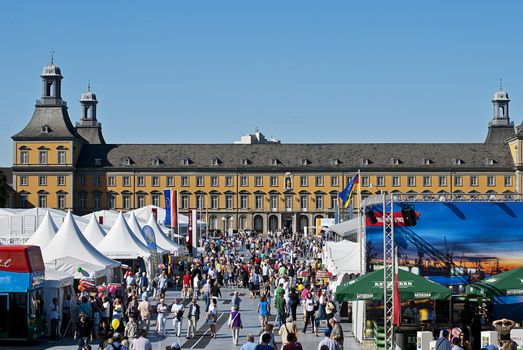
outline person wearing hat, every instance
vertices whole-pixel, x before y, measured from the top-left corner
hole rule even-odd
[[[162,298],[157,306],[157,329],[158,335],[164,336],[165,338],[166,334],[166,325],[165,325],[168,312],[168,307],[165,303],[163,298]]]
[[[286,321],[280,328],[278,333],[281,337],[282,341],[282,346],[286,345],[288,342],[288,335],[292,333],[293,334],[295,335],[297,342],[297,336],[298,330],[296,326],[293,322],[292,316],[288,316],[290,317],[287,317]]]
[[[330,350],[340,350],[338,343],[333,339],[331,337],[331,329],[327,328],[325,328],[324,333],[325,337],[318,345],[318,350],[321,350],[323,346],[325,346]]]
[[[331,334],[331,338],[335,340],[338,343],[340,350],[343,350],[344,346],[344,339],[343,330],[340,323],[338,322],[336,318],[332,317],[328,322],[331,329],[332,329]]]

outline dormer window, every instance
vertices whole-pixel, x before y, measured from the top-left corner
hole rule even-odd
[[[216,165],[214,166],[221,164],[221,160],[218,158],[213,158],[212,161],[212,165]]]
[[[46,134],[50,132],[50,129],[48,125],[45,125],[41,127],[41,133]]]
[[[157,157],[152,160],[152,165],[155,166],[159,166],[161,163],[161,159]]]
[[[249,159],[245,158],[241,159],[241,164],[244,165],[249,165],[250,163]]]
[[[127,166],[131,165],[131,161],[130,157],[124,157],[122,160],[122,165]]]
[[[434,162],[432,160],[427,158],[423,158],[422,160],[422,164],[425,165],[430,165]]]
[[[486,165],[489,166],[495,165],[497,163],[496,160],[488,158],[486,160]]]
[[[187,158],[183,158],[182,161],[182,165],[186,166],[191,164],[191,160],[190,159],[186,157]]]
[[[372,163],[370,159],[366,158],[364,158],[364,160],[363,158],[361,162],[362,164],[363,165],[370,165]]]
[[[392,165],[399,165],[400,163],[400,159],[398,158],[391,158],[391,161]]]
[[[305,159],[301,159],[300,164],[302,165],[306,165],[310,164],[310,161],[308,159],[304,158]]]
[[[341,163],[339,159],[335,158],[331,158],[333,159],[330,159],[330,164],[333,165],[339,165]]]
[[[456,165],[460,165],[464,164],[464,161],[462,159],[458,158],[454,158],[453,160],[453,164]]]
[[[280,162],[277,158],[273,158],[272,160],[271,158],[271,165],[276,165],[280,164]]]

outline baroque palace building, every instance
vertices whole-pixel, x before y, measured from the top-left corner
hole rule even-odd
[[[334,217],[337,195],[360,169],[362,195],[367,196],[381,191],[423,194],[427,199],[453,193],[458,201],[461,194],[471,194],[496,199],[511,198],[522,191],[523,148],[523,124],[515,128],[509,117],[509,96],[502,88],[493,97],[493,114],[484,143],[419,144],[288,144],[266,140],[261,133],[250,135],[233,144],[107,144],[103,138],[101,124],[97,118],[97,97],[90,89],[81,95],[79,121],[73,124],[69,116],[67,104],[61,98],[62,71],[54,63],[44,67],[42,75],[42,95],[36,104],[34,114],[26,126],[13,137],[12,187],[15,193],[14,205],[18,207],[42,207],[70,209],[79,214],[104,209],[129,210],[147,205],[164,206],[163,188],[178,189],[180,212],[184,214],[190,209],[197,209],[212,228],[268,230],[289,229],[302,232],[305,227],[315,226],[316,219]]]

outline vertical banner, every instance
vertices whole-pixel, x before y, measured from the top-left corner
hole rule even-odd
[[[192,253],[192,249],[193,225],[192,220],[193,222],[193,215],[192,217],[193,210],[191,209],[189,209],[188,214],[188,221],[187,236],[186,240],[187,246],[188,251],[191,256],[193,256]]]
[[[164,221],[164,225],[168,227],[171,227],[171,220],[172,214],[171,210],[172,204],[172,190],[170,189],[164,189],[164,193],[165,205],[166,212]]]
[[[154,231],[151,226],[145,225],[141,231],[142,235],[145,240],[148,247],[151,255],[150,260],[151,271],[149,272],[149,276],[155,276],[157,272],[159,262],[159,258],[158,258],[156,241]]]
[[[172,216],[171,223],[171,227],[174,231],[175,233],[179,233],[177,232],[178,220],[178,191],[173,189],[172,191],[171,189],[171,206],[171,218]]]
[[[192,210],[191,214],[192,218],[191,223],[192,221],[192,239],[191,237],[192,245],[191,249],[192,253],[192,256],[197,256],[198,235],[197,226],[197,212],[196,210]]]

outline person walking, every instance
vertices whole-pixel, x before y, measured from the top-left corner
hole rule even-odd
[[[448,329],[445,329],[441,331],[440,336],[437,340],[435,346],[435,350],[451,350],[452,346],[449,340],[449,333]]]
[[[231,311],[231,313],[229,317],[228,325],[229,329],[233,329],[232,330],[233,345],[236,346],[238,345],[239,337],[239,333],[243,326],[240,313],[237,308],[236,306],[232,306]]]
[[[284,291],[282,288],[276,296],[274,300],[275,307],[277,311],[277,316],[278,324],[280,327],[285,323],[286,313],[286,302],[284,298]]]
[[[297,340],[297,336],[298,330],[296,326],[293,322],[292,316],[288,316],[290,317],[287,317],[286,321],[280,328],[278,332],[278,333],[281,337],[282,343],[283,346],[288,343],[287,339],[289,334],[291,334],[291,333],[295,335],[296,342]]]
[[[213,298],[212,297],[212,301],[209,307],[206,318],[208,323],[210,327],[210,337],[212,338],[216,338],[216,326],[218,314],[217,303],[217,299]]]
[[[242,300],[241,299],[239,296],[239,292],[237,291],[235,291],[232,298],[231,302],[233,306],[236,306],[237,310],[240,311],[240,304]]]
[[[151,307],[148,301],[148,297],[144,297],[138,306],[139,315],[140,319],[140,329],[144,329],[146,336],[149,332],[149,329],[151,317]]]
[[[179,298],[176,298],[174,303],[171,308],[171,313],[173,313],[173,328],[176,333],[177,337],[180,337],[181,330],[182,326],[184,307],[183,303],[181,302]]]
[[[303,331],[303,333],[306,333],[306,330],[309,323],[311,323],[313,330],[316,334],[317,337],[317,331],[315,325],[315,302],[312,296],[312,292],[308,292],[305,301],[304,305],[305,311],[305,321]]]
[[[165,303],[163,298],[162,298],[159,303],[157,307],[157,331],[158,335],[165,337],[166,335],[166,325],[165,325],[168,312],[168,307]]]
[[[240,350],[255,350],[255,349],[257,346],[256,342],[255,344],[255,339],[253,334],[249,334],[246,336],[247,342],[243,344],[240,348]]]
[[[152,345],[149,339],[147,339],[147,335],[144,329],[140,329],[140,337],[133,342],[133,350],[152,350]]]
[[[286,339],[287,341],[284,346],[283,344],[282,350],[303,350],[302,344],[298,342],[295,334],[293,333],[289,333]]]
[[[331,334],[331,338],[335,340],[338,344],[340,350],[344,350],[344,339],[343,330],[341,325],[337,320],[337,319],[333,317],[328,321],[331,329],[332,329]]]
[[[51,330],[50,339],[55,340],[59,338],[59,333],[58,326],[60,317],[59,316],[59,311],[58,300],[56,297],[52,299],[52,303],[50,306],[49,317],[50,315]]]
[[[266,327],[266,325],[268,320],[268,316],[270,313],[270,305],[264,296],[263,295],[258,303],[257,311],[259,315],[259,319],[262,332]]]
[[[317,348],[318,350],[322,350],[322,347],[326,346],[328,350],[340,350],[338,344],[335,340],[330,337],[331,335],[331,331],[329,328],[325,328],[324,332],[325,338],[319,343]]]
[[[200,307],[197,303],[196,299],[194,298],[193,298],[190,305],[189,304],[188,312],[188,316],[187,314],[188,320],[187,339],[194,338],[197,328],[197,324],[199,319],[200,313]]]
[[[133,348],[134,341],[138,338],[140,334],[139,331],[139,325],[135,317],[130,315],[129,320],[126,324],[124,332],[124,337],[126,337],[127,338],[129,342],[130,348]]]
[[[255,349],[256,350],[276,350],[271,344],[270,346],[271,339],[271,335],[268,333],[263,333],[261,337],[261,343],[256,346]]]

